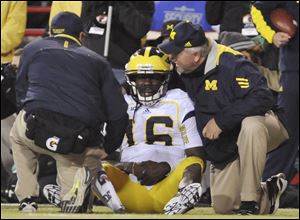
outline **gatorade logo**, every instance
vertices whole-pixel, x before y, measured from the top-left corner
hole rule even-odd
[[[50,150],[52,151],[56,151],[58,146],[58,144],[60,140],[61,139],[55,136],[52,137],[47,139],[46,143],[46,147]]]

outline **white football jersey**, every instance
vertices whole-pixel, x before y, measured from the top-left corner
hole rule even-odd
[[[192,102],[186,93],[179,89],[174,89],[167,92],[166,96],[161,99],[156,105],[150,107],[142,106],[135,111],[136,107],[136,103],[130,95],[125,95],[125,98],[128,104],[128,108],[127,112],[130,120],[128,128],[121,147],[121,161],[126,162],[138,162],[150,160],[157,162],[168,162],[173,170],[180,161],[185,158],[185,149],[202,146],[202,141],[197,130],[196,122],[194,112],[194,107]]]

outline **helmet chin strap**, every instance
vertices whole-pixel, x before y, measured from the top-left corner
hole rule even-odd
[[[130,81],[128,78],[128,82],[131,86],[131,95],[136,102],[141,104],[142,105],[147,106],[149,107],[154,105],[159,102],[162,97],[165,96],[167,90],[167,86],[170,76],[168,76],[167,79],[164,80],[157,91],[151,96],[142,96],[139,92],[134,81]]]
[[[137,93],[138,99],[141,104],[145,106],[152,106],[158,102],[160,98],[158,96],[156,99],[156,95],[157,97],[158,93],[156,93],[152,96],[145,97],[145,96],[140,95],[140,94],[137,90]]]
[[[136,89],[137,94],[139,102],[144,105],[147,106],[152,106],[159,102],[160,100],[164,95],[164,89],[166,81],[164,81],[155,94],[151,96],[146,97],[141,95],[140,94],[138,90]]]

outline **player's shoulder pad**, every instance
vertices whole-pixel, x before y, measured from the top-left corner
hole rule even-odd
[[[180,89],[171,89],[170,91],[169,89],[165,97],[164,96],[164,100],[171,100],[181,102],[187,100],[185,99],[189,99],[189,97],[187,93]]]
[[[180,89],[171,89],[173,90],[169,90],[166,95],[162,100],[164,101],[168,101],[177,102],[180,107],[186,109],[194,109],[194,106],[192,101],[189,97],[187,93]]]

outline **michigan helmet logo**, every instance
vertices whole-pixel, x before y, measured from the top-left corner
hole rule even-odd
[[[174,40],[176,33],[173,29],[170,34],[170,39],[173,40]]]

